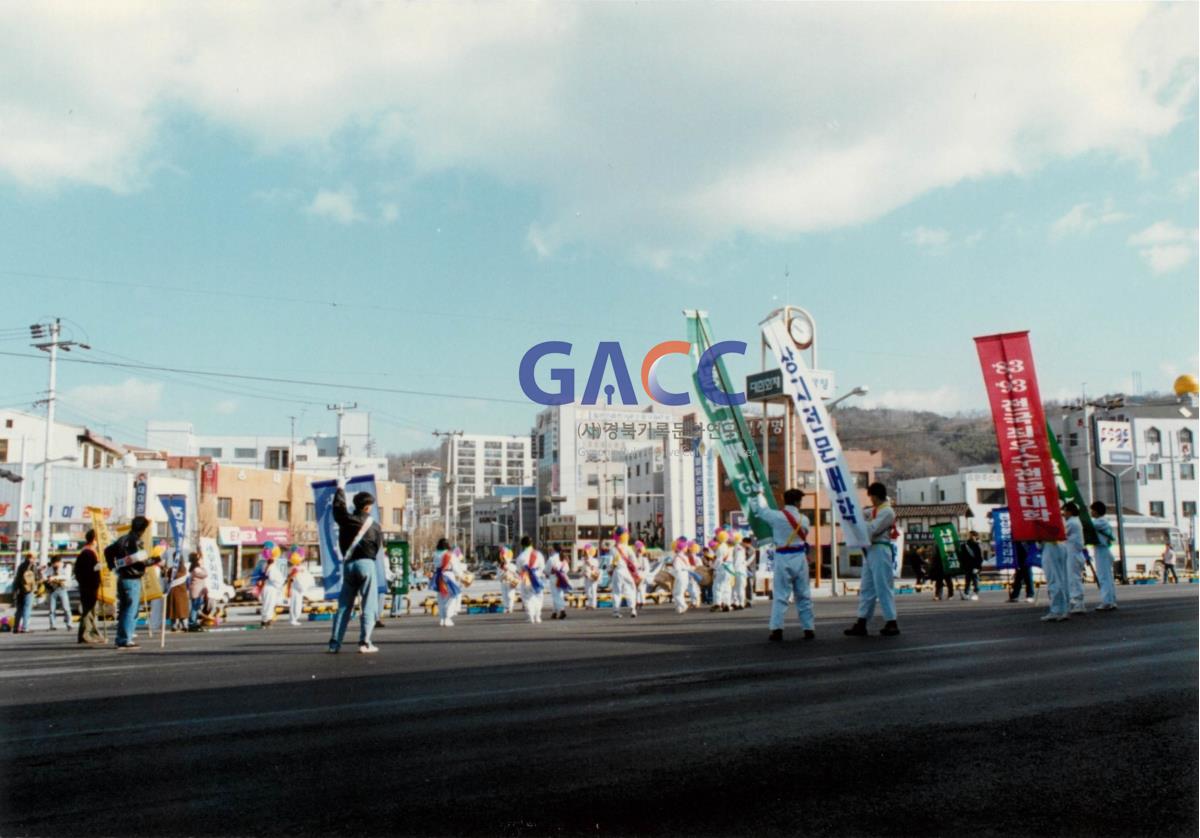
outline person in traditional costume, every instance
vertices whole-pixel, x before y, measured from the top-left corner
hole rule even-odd
[[[532,539],[528,536],[522,536],[520,543],[521,549],[516,561],[521,580],[520,593],[531,624],[541,624],[542,614],[544,595],[544,582],[542,576],[545,565],[544,557],[532,546]]]
[[[568,567],[557,550],[553,550],[547,561],[548,576],[551,582],[553,612],[550,619],[566,619],[566,596],[571,590],[571,584],[568,577]]]
[[[585,608],[589,610],[598,609],[598,596],[601,578],[601,567],[597,555],[597,549],[592,543],[586,543],[583,547],[584,560],[583,564],[584,576]]]
[[[782,642],[784,624],[790,599],[794,602],[805,640],[815,639],[815,631],[808,566],[809,545],[807,541],[810,521],[799,509],[805,493],[796,487],[785,491],[783,496],[784,506],[778,510],[770,508],[761,492],[752,499],[753,512],[756,516],[770,525],[775,546],[772,594],[773,599],[769,627],[769,641]]]
[[[633,546],[635,561],[639,579],[636,590],[638,608],[645,606],[648,587],[653,577],[650,558],[643,541],[637,540]]]
[[[512,549],[505,547],[499,549],[497,578],[500,585],[501,603],[502,613],[515,613],[515,608],[518,597],[518,588],[521,581],[516,569]]]
[[[677,615],[682,614],[688,610],[688,591],[692,581],[691,577],[692,567],[688,554],[689,540],[681,536],[674,542],[674,551],[672,557],[671,570],[674,577],[673,592],[672,594]]]
[[[280,604],[286,579],[286,574],[279,560],[282,553],[281,548],[272,542],[265,542],[261,558],[253,574],[261,606],[260,615],[260,625],[265,628],[272,625],[276,616],[276,606]]]
[[[710,610],[727,612],[731,610],[733,590],[736,578],[733,560],[733,551],[729,541],[729,533],[724,529],[717,529],[710,547],[713,551],[713,570],[714,574],[713,591],[713,605]]]
[[[886,623],[879,633],[884,636],[895,636],[900,634],[897,622],[893,585],[896,550],[895,541],[898,536],[895,524],[896,514],[888,499],[886,487],[882,483],[874,482],[867,489],[872,506],[866,513],[866,529],[870,545],[864,559],[859,597],[858,618],[854,625],[844,631],[847,636],[867,636],[867,624],[873,616],[877,603]]]
[[[641,578],[636,565],[632,551],[629,546],[629,536],[625,527],[619,526],[613,531],[616,538],[613,550],[613,556],[610,566],[610,577],[612,584],[613,610],[616,618],[621,618],[621,605],[623,601],[628,603],[631,618],[637,618],[637,588]]]
[[[295,547],[288,555],[288,568],[284,594],[287,600],[289,613],[289,624],[293,626],[301,625],[305,602],[304,593],[315,583],[311,575],[304,566],[305,552],[302,547]]]
[[[459,577],[460,565],[446,539],[440,539],[435,549],[432,584],[437,597],[439,627],[451,627],[455,625],[453,619],[457,612],[457,603],[462,593],[462,585]]]

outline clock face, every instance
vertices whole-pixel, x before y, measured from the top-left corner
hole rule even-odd
[[[813,343],[813,326],[809,319],[801,315],[796,315],[790,321],[788,327],[789,335],[799,349],[806,349]]]

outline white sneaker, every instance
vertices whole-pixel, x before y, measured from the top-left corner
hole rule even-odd
[[[455,623],[452,619],[448,619],[445,623],[446,628],[447,627],[454,627]]]
[[[980,599],[979,598],[978,594],[973,594],[969,597],[971,601],[977,601]]]
[[[1030,597],[1026,597],[1021,601],[1027,603],[1032,603],[1035,601],[1034,598]]]
[[[294,627],[298,627],[302,624],[301,623],[297,621],[289,621],[289,625],[290,625]]]
[[[380,650],[373,644],[369,643],[364,645],[360,645],[358,648],[358,653],[363,654],[373,654],[378,652]]]
[[[616,619],[620,619],[622,615],[618,612],[616,612],[615,614],[614,612],[614,616]]]

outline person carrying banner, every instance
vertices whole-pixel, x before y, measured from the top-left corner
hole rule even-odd
[[[361,598],[359,653],[368,654],[375,653],[379,650],[370,640],[375,625],[378,600],[376,593],[376,558],[382,546],[382,530],[371,514],[375,499],[369,492],[362,491],[355,494],[353,501],[354,510],[351,514],[347,508],[343,481],[340,477],[332,505],[333,518],[338,527],[338,543],[343,558],[341,587],[327,652],[339,653],[349,623],[356,598]]]
[[[85,543],[75,561],[74,574],[78,585],[80,601],[80,618],[77,637],[77,643],[93,645],[103,645],[106,641],[98,629],[96,611],[101,583],[98,565],[97,542],[94,529],[89,529],[85,536]]]
[[[583,546],[584,563],[583,561],[584,581],[585,605],[586,610],[594,610],[598,608],[598,595],[601,577],[601,570],[600,563],[597,557],[597,549],[593,544],[588,543]]]
[[[1019,601],[1021,591],[1024,587],[1025,593],[1024,602],[1034,602],[1034,591],[1032,569],[1029,558],[1029,543],[1021,541],[1013,542],[1015,569],[1008,602],[1015,602]]]
[[[619,525],[614,532],[616,539],[613,549],[613,556],[609,571],[611,581],[614,617],[621,618],[621,601],[628,602],[631,618],[637,618],[637,588],[640,577],[630,549],[628,531]]]
[[[1066,583],[1069,600],[1069,614],[1086,614],[1083,574],[1086,562],[1084,534],[1078,506],[1073,502],[1066,502],[1062,508],[1066,533],[1066,540],[1064,544],[1066,556]]]
[[[547,562],[547,569],[552,586],[552,604],[553,612],[550,619],[566,620],[567,616],[566,611],[566,595],[571,591],[571,585],[567,573],[567,565],[562,559],[557,549],[552,549]]]
[[[142,579],[146,572],[149,555],[140,542],[150,523],[146,517],[138,515],[132,520],[129,532],[113,541],[104,551],[106,566],[117,573],[117,622],[116,649],[139,648],[134,638],[138,609],[140,604]]]
[[[805,493],[797,488],[789,488],[784,492],[782,509],[776,510],[771,508],[761,490],[752,498],[752,514],[770,525],[775,546],[773,581],[773,600],[769,623],[769,642],[783,641],[783,630],[789,603],[793,598],[805,641],[815,639],[815,626],[812,606],[808,564],[809,545],[807,541],[809,521],[799,508]]]
[[[1106,518],[1107,508],[1103,502],[1097,501],[1090,505],[1093,525],[1098,538],[1094,569],[1100,589],[1101,603],[1094,610],[1101,611],[1117,610],[1117,601],[1113,568],[1114,558],[1110,547],[1116,539],[1110,523]]]
[[[521,597],[531,624],[540,624],[542,620],[542,613],[544,601],[544,583],[542,577],[544,566],[544,557],[533,547],[531,538],[525,534],[520,541],[521,551],[516,559],[521,581]]]
[[[1067,555],[1065,543],[1048,541],[1041,544],[1042,569],[1046,580],[1046,587],[1049,603],[1049,611],[1039,619],[1043,622],[1060,622],[1069,620],[1069,599],[1067,585]]]
[[[895,512],[888,499],[886,487],[881,482],[873,482],[867,490],[872,506],[866,513],[866,533],[870,543],[864,560],[859,595],[858,618],[854,625],[844,631],[846,636],[868,636],[867,624],[872,619],[877,603],[886,624],[880,632],[884,636],[894,636],[900,634],[894,601],[893,581],[895,569]]]

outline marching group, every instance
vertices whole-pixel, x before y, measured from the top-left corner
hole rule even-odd
[[[582,548],[583,607],[596,610],[605,572],[610,580],[613,616],[635,618],[655,588],[668,590],[679,615],[709,602],[711,611],[727,612],[753,607],[753,581],[760,558],[752,538],[719,528],[707,545],[681,537],[674,542],[673,550],[657,560],[621,526],[600,553],[591,543]],[[163,626],[163,610],[172,630],[197,630],[214,620],[200,554],[164,567],[162,547],[145,550],[142,539],[150,521],[139,515],[128,532],[103,549],[105,565],[116,574],[117,648],[132,648],[143,577],[151,567],[165,576],[167,588],[150,618],[151,628]],[[339,652],[357,603],[361,624],[358,652],[368,654],[378,651],[371,639],[382,603],[376,587],[376,557],[382,546],[382,532],[371,514],[374,498],[367,492],[356,493],[351,511],[340,487],[332,504],[342,556],[341,587],[328,646],[329,653]],[[816,638],[809,575],[809,519],[799,510],[805,493],[795,488],[784,491],[782,508],[773,510],[760,490],[752,499],[753,514],[771,526],[773,544],[771,609],[768,640],[781,642],[787,609],[794,604],[804,639]],[[880,636],[899,635],[894,595],[896,517],[882,483],[868,486],[870,505],[864,516],[869,543],[864,556],[856,621],[843,634],[864,637],[877,608],[885,620]],[[551,597],[551,619],[567,619],[568,595],[573,592],[568,563],[556,550],[544,556],[525,536],[518,555],[502,547],[499,560],[502,612],[514,613],[519,598],[530,624],[541,624],[547,587]],[[1051,608],[1041,620],[1058,623],[1085,612],[1083,574],[1090,561],[1078,506],[1067,502],[1063,507],[1067,539],[1038,545]],[[252,578],[265,626],[272,625],[278,605],[286,601],[291,624],[298,625],[313,578],[305,568],[303,548],[293,548],[284,562],[280,546],[267,544]],[[29,556],[17,569],[14,589],[16,612],[14,631],[27,632],[36,590],[43,585],[50,598],[50,629],[56,630],[56,611],[61,608],[69,629],[68,569],[58,556],[42,571]],[[474,581],[461,552],[442,539],[435,549],[431,584],[437,598],[439,627],[452,627],[461,609],[464,590]],[[101,579],[95,532],[88,530],[86,543],[73,567],[80,594],[79,643],[103,645],[96,615]],[[1096,538],[1094,571],[1101,597],[1097,612],[1117,609],[1111,546],[1115,538],[1104,503],[1090,505]],[[978,536],[973,531],[959,549],[964,599],[978,599],[979,570],[983,562]],[[1015,545],[1016,565],[1009,601],[1034,601],[1030,545],[1018,541]],[[932,555],[927,563],[910,553],[920,583],[925,576],[936,582],[935,599],[954,596],[953,578]]]

